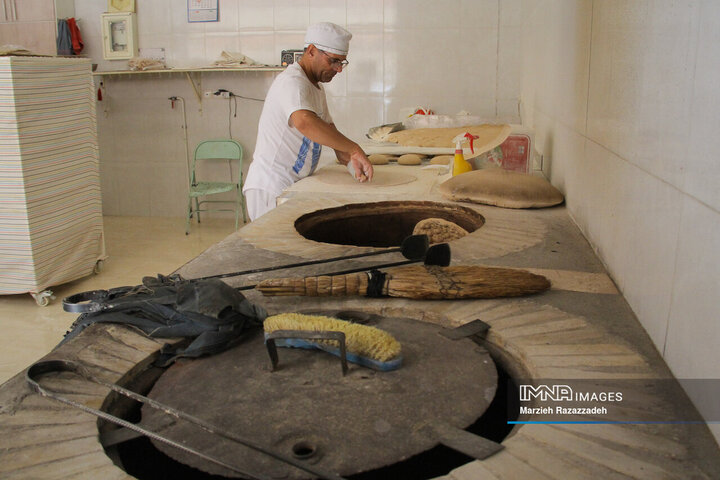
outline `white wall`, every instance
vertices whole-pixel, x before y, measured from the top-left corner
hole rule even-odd
[[[441,114],[454,114],[461,110],[493,120],[519,123],[521,6],[518,0],[220,0],[220,23],[187,23],[186,0],[136,0],[140,48],[165,48],[167,64],[172,67],[210,66],[223,50],[240,52],[261,63],[278,64],[282,49],[302,48],[305,29],[313,22],[331,21],[347,27],[353,33],[348,68],[327,86],[330,108],[338,128],[356,141],[362,140],[369,127],[401,120],[401,111],[423,105]],[[228,135],[228,101],[216,100],[203,101],[201,114],[190,83],[183,76],[159,75],[105,78],[106,94],[98,105],[104,214],[122,215],[183,216],[185,207],[182,114],[170,108],[169,95],[179,95],[187,101],[189,143],[191,148],[202,139]],[[105,0],[74,0],[87,52],[98,65],[98,71],[127,69],[126,61],[103,61],[101,51],[100,16],[106,5]],[[228,89],[237,94],[263,98],[274,76],[269,73],[204,73],[201,90]],[[245,146],[247,159],[253,151],[261,103],[238,100],[238,118],[232,117],[232,135]]]
[[[64,18],[75,17],[74,0],[55,0],[55,9],[56,17],[60,19]]]
[[[720,378],[720,322],[717,316],[720,289],[720,134],[720,3],[713,0],[523,0],[524,24],[522,90],[526,121],[536,128],[536,143],[544,158],[546,175],[566,193],[568,209],[606,265],[648,333],[677,378]],[[718,399],[695,395],[694,400],[701,410]],[[718,424],[710,426],[720,439]]]

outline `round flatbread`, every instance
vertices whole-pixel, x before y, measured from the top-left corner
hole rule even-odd
[[[359,186],[365,188],[375,188],[392,186],[406,184],[417,180],[416,176],[406,173],[398,171],[393,166],[386,169],[375,169],[372,181],[360,183],[350,176],[346,167],[334,165],[325,167],[319,170],[311,177],[325,184],[347,186]]]
[[[481,125],[449,128],[430,128],[408,129],[391,133],[384,140],[404,146],[429,147],[452,148],[456,146],[452,139],[466,132],[479,137],[472,144],[477,155],[490,150],[499,145],[510,135],[512,128],[507,124],[485,124]],[[462,146],[469,147],[469,143],[465,142]]]
[[[398,157],[397,163],[401,165],[421,165],[423,156],[416,154],[405,154]]]
[[[563,194],[546,180],[539,176],[504,170],[500,168],[489,168],[464,173],[451,178],[443,183],[438,187],[441,194],[449,200],[472,202],[508,208],[540,208],[552,206],[562,203],[564,199]]]
[[[427,235],[431,244],[447,242],[466,236],[470,233],[458,225],[454,223],[441,218],[432,217],[420,221],[414,226],[413,235],[418,235],[423,234]]]

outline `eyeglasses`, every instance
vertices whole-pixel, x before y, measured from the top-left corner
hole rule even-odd
[[[348,60],[342,60],[334,58],[328,55],[325,51],[318,49],[317,50],[323,54],[329,59],[331,67],[336,68],[334,67],[339,67],[340,69],[341,70],[348,66],[349,62]]]

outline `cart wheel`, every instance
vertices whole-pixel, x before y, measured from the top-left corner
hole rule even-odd
[[[45,290],[38,293],[31,293],[31,295],[39,306],[44,307],[49,305],[51,300],[55,300],[55,297],[50,290]]]
[[[95,265],[93,271],[96,274],[98,274],[103,270],[104,266],[104,260],[98,260]]]

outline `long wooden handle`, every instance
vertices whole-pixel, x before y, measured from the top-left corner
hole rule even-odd
[[[495,267],[461,266],[444,267],[420,265],[414,265],[388,270],[380,293],[387,296],[416,299],[457,299],[511,297],[538,293],[550,288],[550,283],[545,277],[522,270]],[[256,288],[267,296],[335,296],[366,295],[368,287],[368,276],[366,272],[334,276],[323,276],[299,278],[281,278],[262,281]]]
[[[294,277],[262,280],[256,288],[266,296],[341,296],[364,295],[367,290],[368,280],[367,272],[333,276]]]

